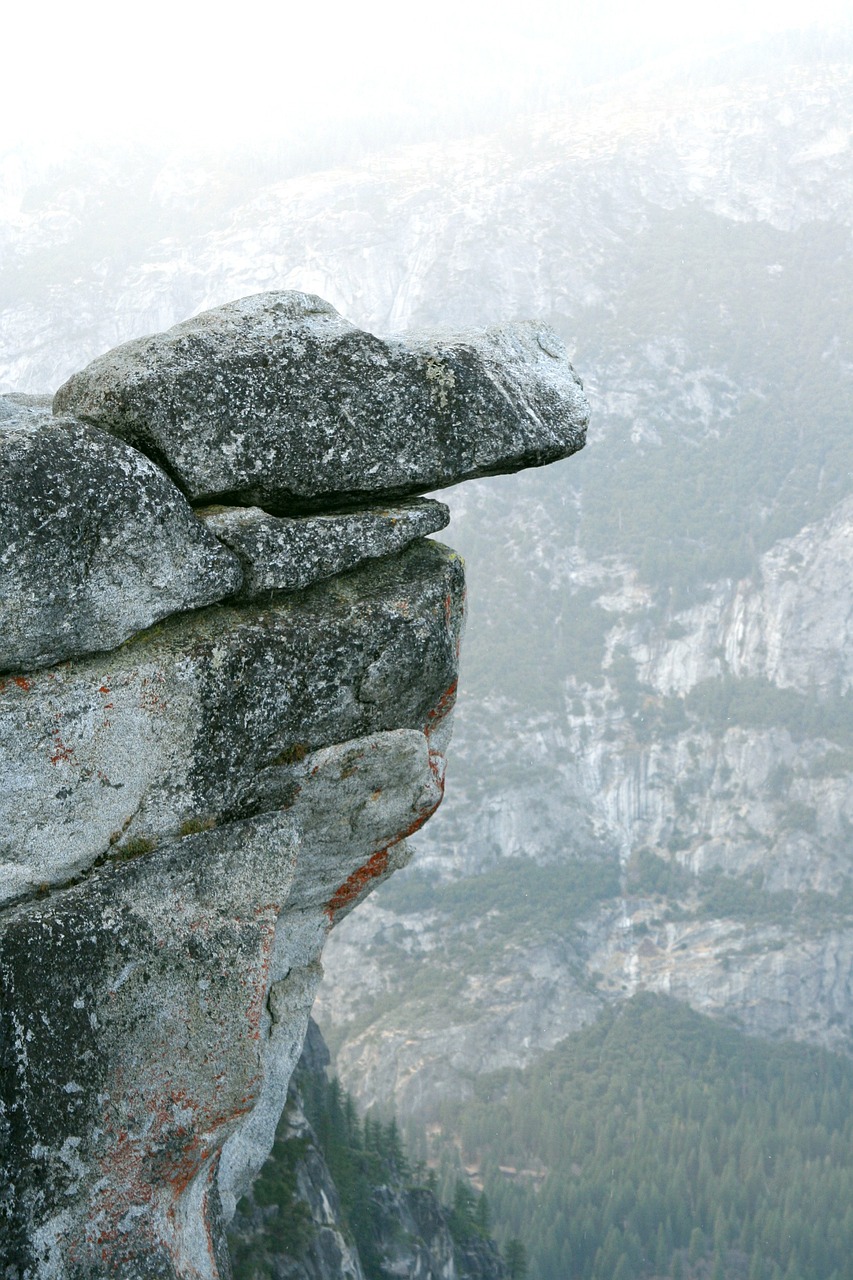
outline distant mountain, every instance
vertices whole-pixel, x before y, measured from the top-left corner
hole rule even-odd
[[[551,120],[489,196],[505,211],[483,221],[448,247],[445,306],[463,277],[478,306],[500,276],[504,227],[527,227],[517,297],[537,300],[568,338],[595,408],[590,443],[582,456],[509,487],[497,479],[448,496],[456,515],[448,536],[467,558],[471,612],[448,797],[412,864],[333,936],[320,1010],[344,1079],[365,1103],[395,1096],[401,1112],[429,1118],[439,1100],[491,1067],[529,1062],[615,1000],[645,988],[670,993],[765,1036],[791,1036],[848,1050],[853,1026],[850,831],[853,776],[849,624],[853,433],[851,429],[851,147],[839,121],[850,117],[849,69],[822,63],[781,69],[610,103],[582,144]]]

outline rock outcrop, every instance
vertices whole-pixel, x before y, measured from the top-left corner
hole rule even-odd
[[[384,509],[369,509],[299,518],[276,517],[256,507],[242,508],[215,506],[199,510],[198,515],[215,535],[237,554],[243,568],[243,581],[237,598],[241,603],[267,596],[270,592],[298,590],[352,568],[367,560],[400,551],[412,541],[444,528],[450,519],[448,507],[439,502],[416,498]]]
[[[440,503],[393,503],[400,494],[466,477],[473,467],[513,470],[572,452],[581,445],[586,408],[568,361],[538,329],[497,331],[458,345],[388,343],[354,332],[320,300],[277,294],[236,304],[133,350],[164,353],[153,384],[139,378],[134,352],[104,358],[110,379],[85,372],[56,399],[62,415],[46,420],[43,403],[11,398],[0,424],[7,468],[0,525],[3,606],[10,643],[0,676],[0,1058],[0,1252],[4,1280],[228,1277],[224,1225],[267,1154],[302,1043],[328,929],[407,857],[405,840],[441,802],[464,604],[463,566],[454,552],[421,537],[446,521]],[[350,381],[304,328],[306,313],[364,357]],[[262,504],[273,511],[193,511],[190,501],[214,496]],[[22,576],[18,554],[26,539],[39,572]],[[312,438],[305,436],[311,397],[325,412]],[[282,519],[283,507],[321,507],[324,515]]]
[[[67,666],[1,679],[0,749],[0,901],[86,873],[103,856],[131,857],[172,839],[291,804],[299,786],[294,776],[304,757],[322,747],[387,731],[427,730],[438,753],[443,713],[452,707],[461,612],[462,570],[460,561],[438,545],[420,543],[397,559],[385,560],[260,609],[221,609],[177,618],[106,656],[92,657]]]
[[[541,465],[568,456],[583,445],[588,416],[587,403],[558,336],[546,326],[530,324],[453,334],[433,333],[382,340],[349,324],[327,303],[306,293],[261,294],[208,312],[159,335],[123,345],[72,377],[57,393],[54,406],[108,430],[158,458],[194,501],[232,500],[283,513],[367,503],[443,487],[463,479]]]

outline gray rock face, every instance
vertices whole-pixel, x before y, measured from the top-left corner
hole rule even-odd
[[[289,804],[294,794],[293,767],[309,750],[399,726],[427,731],[438,744],[443,713],[452,707],[462,615],[463,574],[460,559],[438,544],[424,541],[411,546],[398,558],[376,562],[267,608],[219,609],[170,620],[111,655],[0,682],[0,902],[42,885],[65,883],[105,855],[138,852],[200,824],[211,826]]]
[[[380,339],[349,324],[326,302],[301,292],[261,294],[209,311],[162,334],[129,343],[96,360],[58,390],[54,412],[71,412],[130,442],[163,464],[194,502],[221,499],[284,513],[369,503],[446,486],[464,479],[542,465],[575,453],[584,443],[589,408],[559,338],[544,325],[530,324],[468,332]]]
[[[321,972],[318,959],[331,919],[406,858],[400,835],[428,815],[441,798],[423,733],[400,730],[325,749],[306,758],[301,795],[290,808],[165,843],[149,856],[111,863],[95,877],[9,914],[0,938],[0,979],[4,1025],[0,1130],[0,1197],[6,1227],[3,1261],[23,1277],[221,1276],[221,1225],[268,1152]]]
[[[230,1272],[223,1227],[270,1149],[321,972],[319,958],[329,930],[408,857],[406,838],[433,814],[442,797],[465,597],[461,558],[423,536],[447,523],[442,504],[407,500],[389,509],[384,499],[484,471],[540,464],[581,446],[586,408],[573,373],[549,333],[531,326],[462,339],[382,342],[347,325],[325,304],[300,294],[247,300],[108,357],[56,397],[93,421],[48,416],[43,399],[0,399],[0,631],[0,986],[0,1266],[5,1280],[226,1280]],[[208,510],[200,521],[159,461],[197,498],[222,494],[310,513],[289,520],[267,511]],[[344,501],[348,511],[309,514]]]
[[[288,599],[273,609],[215,610],[174,620],[114,654],[7,682],[0,697],[6,816],[3,820],[6,889],[25,895],[0,916],[0,1212],[6,1233],[3,1261],[25,1280],[227,1276],[222,1227],[269,1151],[320,973],[319,956],[330,927],[408,857],[405,837],[428,819],[443,795],[443,749],[455,684],[464,585],[459,558],[435,543],[424,543]]]
[[[435,501],[414,499],[385,509],[364,509],[358,511],[293,518],[272,516],[258,508],[209,507],[197,512],[207,527],[238,556],[243,568],[243,583],[236,600],[248,602],[277,591],[298,591],[316,582],[353,568],[363,561],[398,552],[415,539],[444,528],[450,520],[448,507]]]
[[[0,399],[0,670],[30,670],[82,654],[114,648],[136,632],[174,612],[207,605],[238,589],[242,576],[239,561],[196,519],[185,498],[152,462],[130,446],[88,425],[51,417],[38,401],[13,397]]]

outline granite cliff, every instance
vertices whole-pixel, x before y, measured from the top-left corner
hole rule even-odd
[[[405,841],[441,802],[464,605],[463,566],[455,553],[422,537],[446,524],[446,508],[415,496],[440,483],[547,463],[583,446],[587,404],[558,338],[540,325],[381,340],[347,325],[329,305],[305,294],[270,294],[221,307],[160,336],[125,345],[73,377],[53,400],[8,396],[0,409],[2,621],[0,668],[2,1091],[0,1099],[0,1246],[4,1280],[229,1276],[224,1226],[269,1151],[321,973],[320,954],[329,929],[408,856]]]

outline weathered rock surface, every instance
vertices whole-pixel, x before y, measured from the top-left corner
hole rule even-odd
[[[217,609],[170,620],[111,655],[0,681],[0,902],[42,885],[64,883],[105,855],[139,852],[200,824],[210,826],[281,807],[292,800],[294,764],[311,749],[392,728],[427,730],[439,745],[441,720],[453,704],[462,613],[463,567],[453,552],[426,540],[410,547],[400,557],[376,562],[267,608]]]
[[[0,670],[29,670],[80,655],[115,648],[129,637],[174,612],[205,606],[237,590],[242,576],[239,562],[196,518],[183,495],[153,463],[134,448],[88,425],[52,417],[40,398],[3,397],[0,408]]]
[[[355,567],[365,560],[399,552],[412,541],[444,528],[450,519],[446,505],[427,499],[415,499],[384,509],[371,509],[293,518],[273,516],[258,508],[208,507],[197,513],[209,529],[238,556],[243,568],[243,583],[236,600],[250,601],[277,591],[295,591]]]
[[[405,855],[397,846],[403,834],[428,816],[441,797],[423,734],[400,730],[323,750],[306,758],[301,794],[290,809],[167,842],[150,856],[109,864],[94,878],[11,914],[0,938],[0,975],[7,1026],[4,1034],[2,1160],[7,1240],[4,1262],[27,1276],[161,1276],[222,1274],[221,1225],[269,1149],[321,971],[317,961],[333,914],[345,910]],[[205,1223],[215,1264],[199,1268],[201,1224]]]
[[[375,501],[439,488],[467,478],[542,465],[570,455],[583,446],[590,411],[560,339],[546,326],[531,323],[455,334],[439,333],[380,339],[346,322],[329,304],[309,294],[286,292],[258,295],[209,311],[162,334],[131,342],[104,355],[69,380],[55,396],[54,411],[71,412],[129,441],[161,463],[194,501],[226,500],[285,513]]]
[[[230,1273],[223,1227],[269,1151],[320,975],[320,955],[329,929],[408,856],[406,840],[441,802],[464,607],[463,563],[455,553],[422,537],[448,519],[442,504],[408,500],[407,494],[471,474],[545,463],[582,445],[586,406],[570,366],[548,332],[531,326],[451,340],[380,341],[347,325],[327,305],[303,295],[275,295],[238,304],[107,358],[120,380],[82,374],[57,399],[103,424],[47,415],[44,401],[11,397],[0,407],[4,556],[0,561],[8,672],[0,680],[0,1242],[3,1280],[224,1280]],[[161,464],[194,496],[267,503],[274,511],[194,513]],[[14,558],[25,539],[36,549],[32,583]],[[421,1229],[419,1214],[401,1201],[390,1210]]]
[[[437,806],[443,790],[443,747],[453,700],[462,599],[461,565],[455,555],[434,543],[422,544],[294,597],[268,611],[218,609],[176,620],[113,655],[7,682],[3,692],[4,760],[17,753],[4,784],[16,794],[17,816],[3,822],[9,887],[17,893],[39,882],[65,885],[7,908],[0,937],[3,1082],[0,1103],[0,1199],[8,1275],[25,1278],[226,1276],[223,1224],[269,1150],[320,973],[319,954],[330,926],[407,857],[405,839]]]

